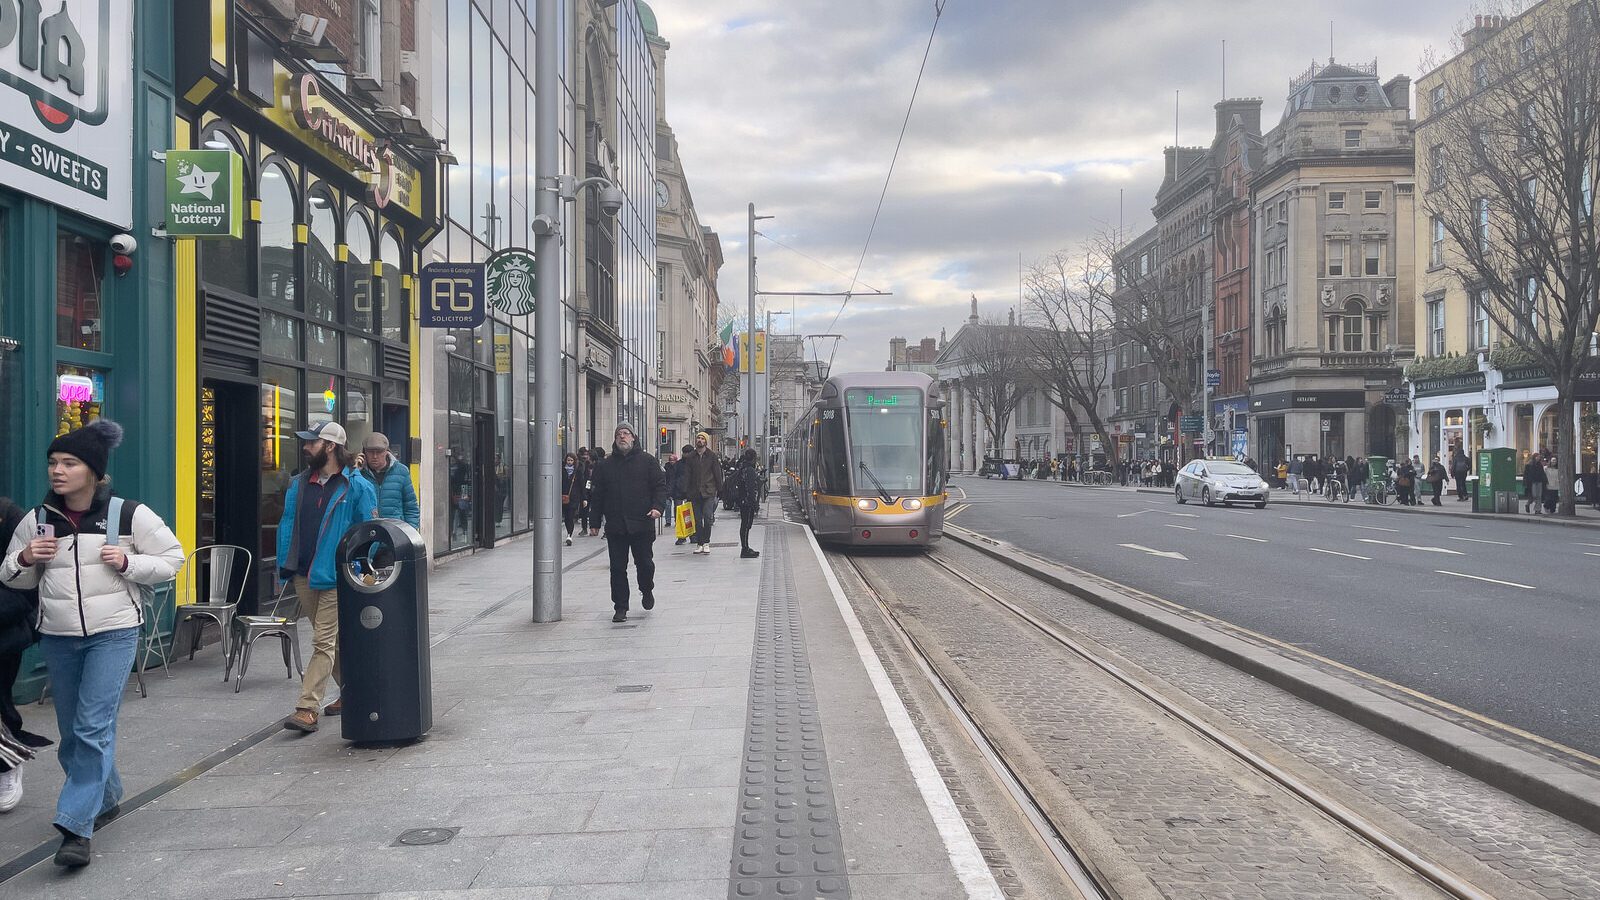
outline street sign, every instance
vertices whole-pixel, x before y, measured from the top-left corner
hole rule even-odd
[[[1331,432],[1331,421],[1328,419],[1321,419],[1320,422],[1322,432]]]
[[[1409,401],[1409,393],[1406,387],[1402,385],[1390,389],[1383,394],[1382,402],[1387,405],[1398,406],[1405,406]]]
[[[525,248],[512,247],[501,250],[491,255],[485,264],[486,294],[490,303],[498,310],[513,315],[526,315],[534,312],[535,300],[535,255]]]
[[[166,152],[165,203],[166,231],[169,236],[207,238],[241,238],[244,215],[244,181],[242,157],[230,150],[203,149],[199,150],[170,150]]]
[[[424,266],[421,275],[422,287],[419,308],[419,326],[425,328],[472,328],[482,324],[486,316],[485,295],[485,265],[475,263],[445,263],[435,262]]]
[[[1222,374],[1220,370],[1216,369],[1208,369],[1206,373],[1205,384],[1209,387],[1215,387],[1220,386],[1222,378]]]
[[[1192,432],[1198,432],[1204,427],[1204,416],[1200,414],[1182,415],[1180,426],[1182,431],[1187,433]]]

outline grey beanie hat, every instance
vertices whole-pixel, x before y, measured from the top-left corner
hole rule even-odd
[[[637,439],[638,433],[631,423],[623,421],[618,423],[614,431],[614,436],[624,430],[626,430]]]

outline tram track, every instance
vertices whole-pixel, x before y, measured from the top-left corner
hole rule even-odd
[[[1418,879],[1440,895],[1461,900],[1488,900],[1498,895],[1408,846],[1406,842],[1337,798],[1271,761],[1232,735],[1195,714],[1148,680],[945,561],[935,552],[916,562],[963,586],[970,597],[1007,620],[1043,638],[1050,645],[1098,673],[1244,768]],[[1086,897],[1122,897],[1111,880],[1098,871],[1096,861],[1075,849],[1071,828],[1062,824],[1062,816],[1051,807],[1049,785],[1040,784],[1038,767],[1017,764],[995,733],[995,726],[972,708],[984,698],[963,697],[956,683],[972,684],[946,668],[956,665],[941,649],[927,646],[927,632],[902,619],[909,613],[890,598],[894,592],[872,563],[854,555],[836,555],[857,577],[951,714],[962,726],[987,763],[1061,867],[1064,878]],[[1050,592],[1058,589],[1041,580],[1041,588]]]

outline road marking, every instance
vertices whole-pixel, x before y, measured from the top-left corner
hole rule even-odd
[[[1375,539],[1358,539],[1359,542],[1398,547],[1417,551],[1441,553],[1449,555],[1465,555],[1461,552],[1445,548],[1420,546]]]
[[[1468,542],[1509,546],[1514,546],[1514,543],[1498,541],[1483,539],[1476,539],[1463,537],[1449,536],[1446,539]]]
[[[961,495],[960,500],[968,500],[968,495],[964,488],[958,486],[954,489],[960,491]]]
[[[1579,546],[1583,546],[1600,548],[1600,544],[1588,543],[1584,543],[1580,542],[1576,544]]]
[[[1143,509],[1131,513],[1123,514],[1118,514],[1115,518],[1123,518],[1137,516],[1152,511],[1152,509]]]
[[[1479,576],[1445,570],[1434,570],[1439,574],[1444,574],[1521,589],[1532,590],[1537,589],[1533,586],[1500,580]]]
[[[1254,542],[1263,543],[1268,543],[1269,540],[1235,534],[1227,534],[1226,536],[1233,538]]]
[[[1197,514],[1184,513],[1176,512],[1169,512],[1166,514],[1176,517],[1197,518],[1201,517]]]
[[[1367,561],[1372,561],[1371,557],[1363,556],[1318,548],[1306,548],[1310,551],[1356,559]]]
[[[1280,516],[1280,518],[1290,520],[1304,522],[1314,522],[1317,520],[1291,516]]]
[[[1383,527],[1363,525],[1356,524],[1351,526],[1360,529],[1382,531],[1382,532],[1399,533],[1398,529],[1387,528]]]
[[[1193,531],[1195,531],[1196,527],[1173,523],[1163,523],[1166,527],[1170,527]]]
[[[1600,553],[1596,553],[1587,551],[1584,551],[1584,555],[1600,557]]]
[[[1117,545],[1122,547],[1139,551],[1156,556],[1165,558],[1188,561],[1188,558],[1183,554],[1178,552],[1162,551],[1136,544],[1125,543]]]

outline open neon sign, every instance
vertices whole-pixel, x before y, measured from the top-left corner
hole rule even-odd
[[[58,398],[59,402],[80,403],[94,402],[94,383],[89,377],[75,375],[61,375],[58,379]]]

